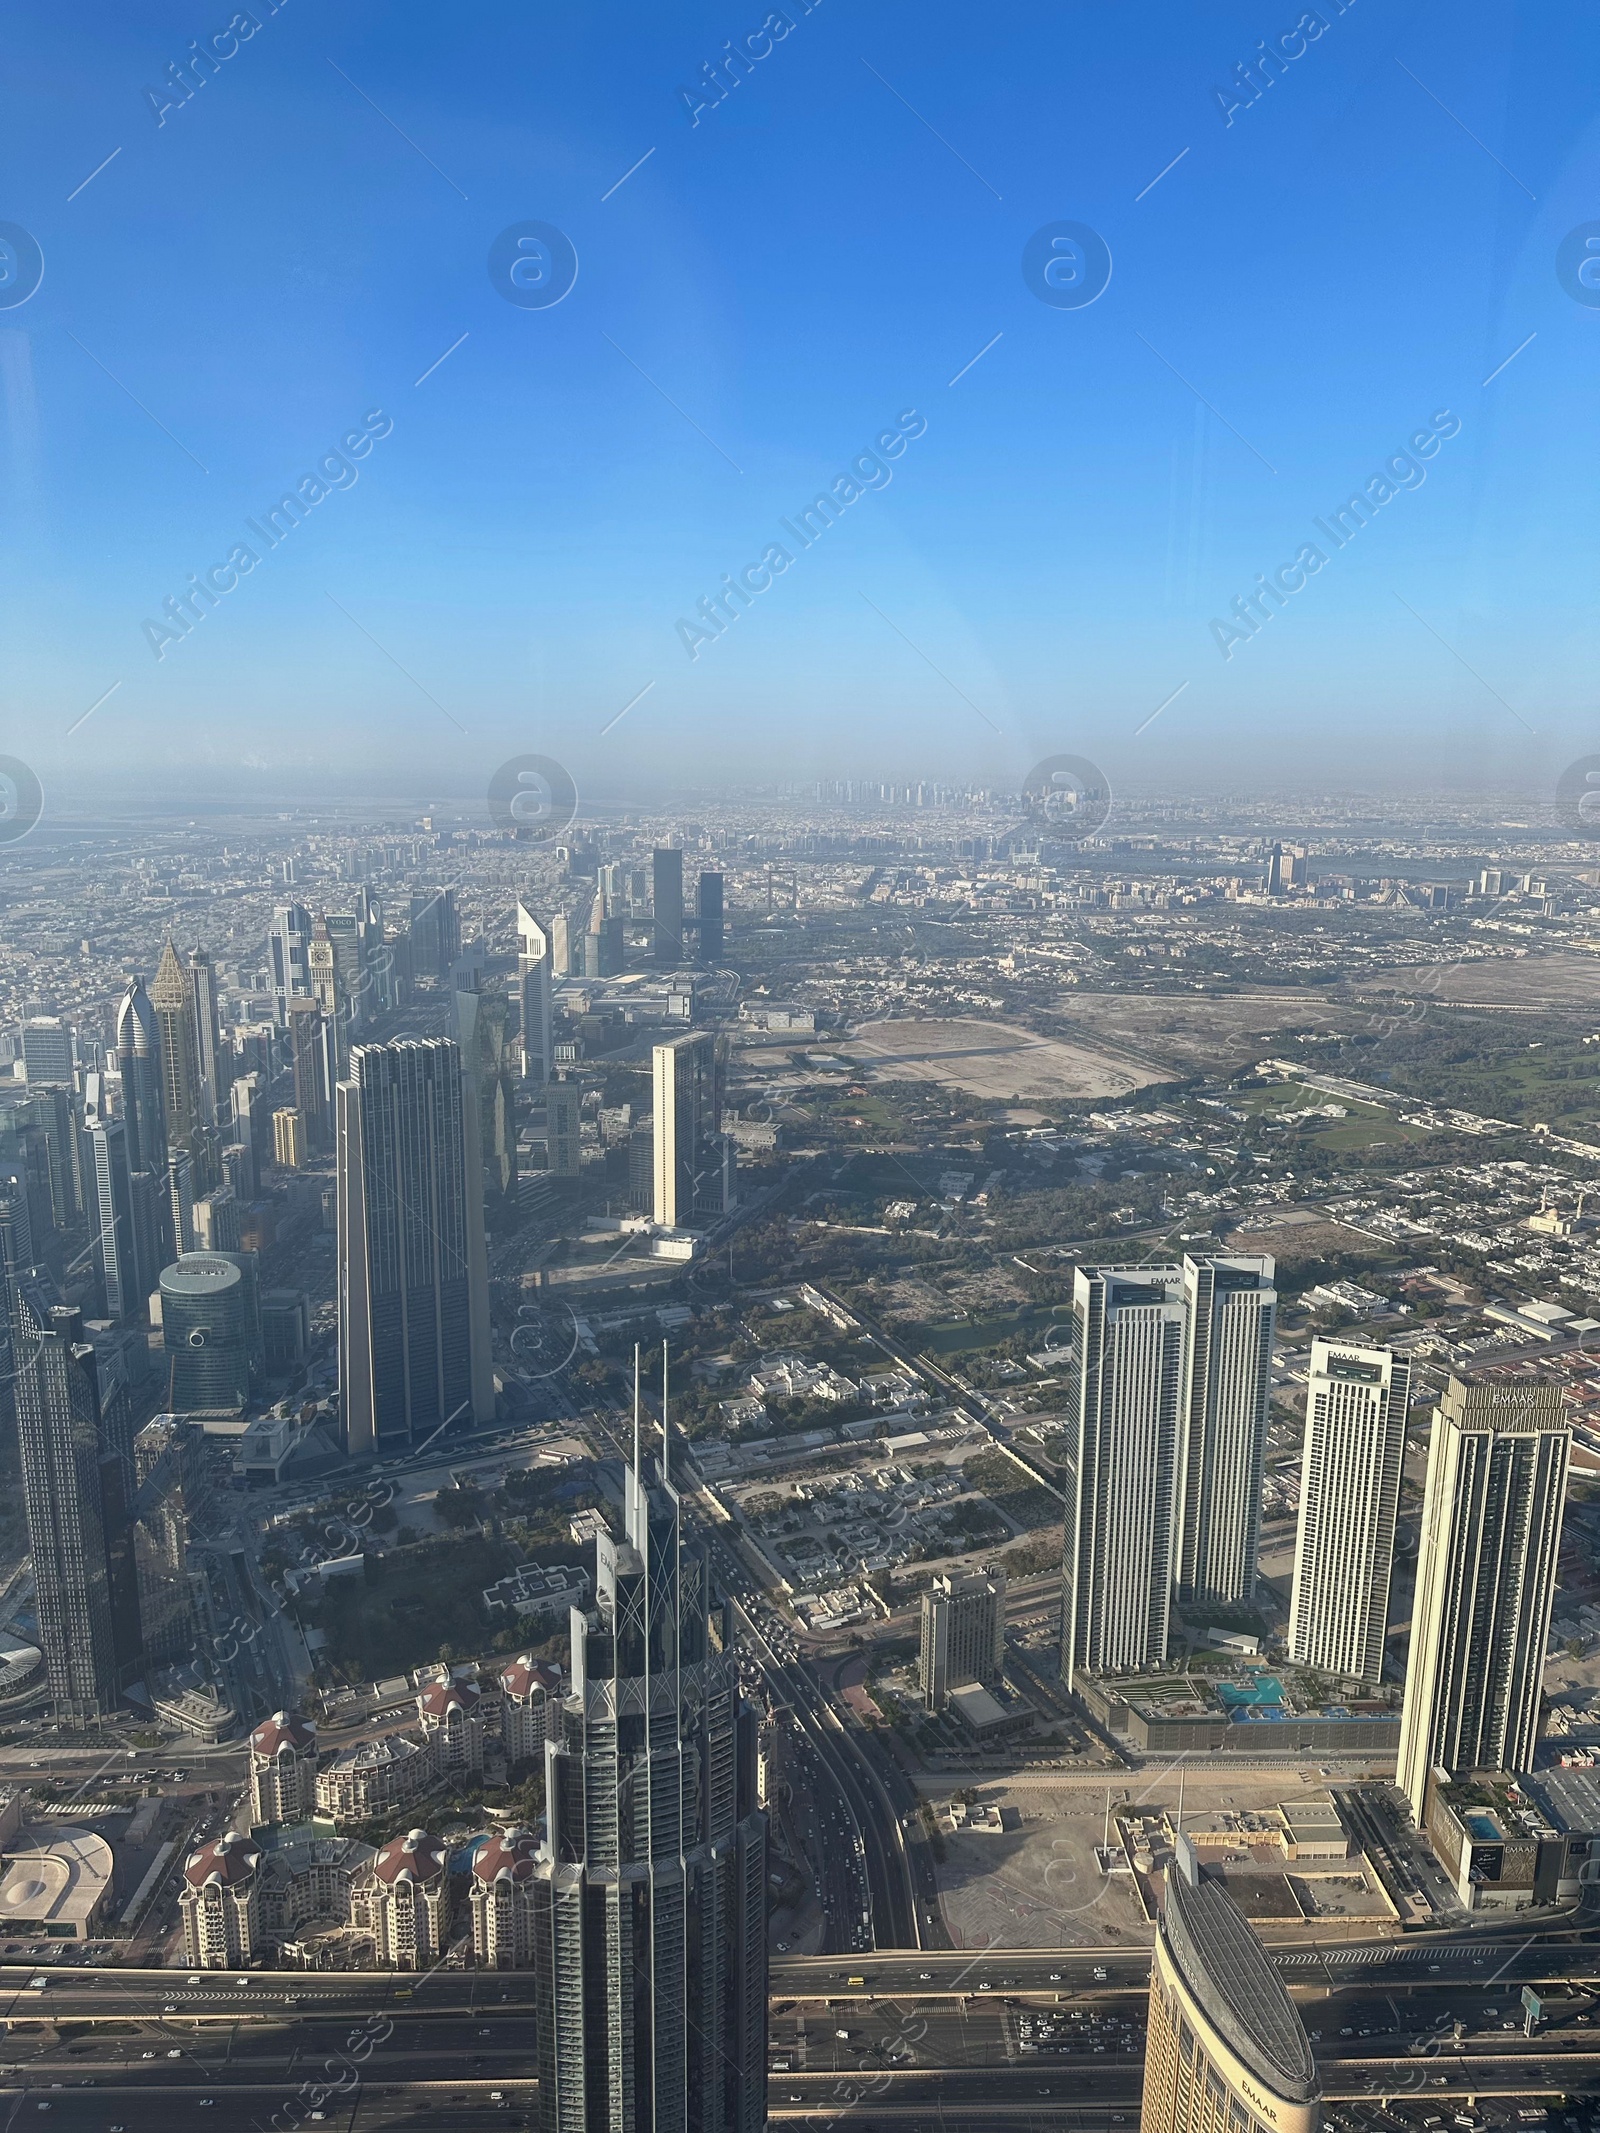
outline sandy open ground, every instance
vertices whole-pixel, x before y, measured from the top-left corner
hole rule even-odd
[[[1322,993],[1264,990],[1258,993],[1125,995],[1112,993],[1065,993],[1055,1006],[1090,1041],[1127,1049],[1153,1065],[1187,1073],[1199,1069],[1233,1069],[1272,1055],[1274,1037],[1283,1030],[1326,1032],[1361,1027],[1361,1010],[1332,1002]]]
[[[1098,1047],[1036,1035],[1022,1028],[977,1019],[923,1020],[906,1018],[867,1023],[848,1044],[835,1047],[841,1055],[889,1079],[925,1080],[957,1086],[981,1098],[1012,1101],[1025,1098],[1101,1099],[1128,1094],[1159,1078],[1155,1072]]]
[[[1517,1010],[1574,1008],[1591,1012],[1600,998],[1600,957],[1560,954],[1406,967],[1379,972],[1361,980],[1361,990],[1391,992],[1442,1006],[1457,1004]]]

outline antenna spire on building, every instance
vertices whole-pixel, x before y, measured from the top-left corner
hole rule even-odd
[[[632,1468],[635,1479],[640,1478],[641,1468],[640,1424],[640,1346],[636,1342],[634,1352],[633,1444]]]

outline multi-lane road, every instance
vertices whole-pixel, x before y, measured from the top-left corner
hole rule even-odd
[[[62,1970],[36,1991],[25,1968],[0,1972],[0,2016],[6,2023],[0,2102],[7,2130],[49,2112],[52,2132],[173,2133],[174,2125],[213,2128],[212,2109],[255,2128],[457,2126],[528,2124],[538,2107],[531,1979],[528,1973],[252,1973],[237,1975]],[[973,2126],[1025,2118],[1107,2127],[1136,2118],[1141,2080],[1147,1955],[1004,1956],[981,1976],[966,1958],[901,1953],[864,1959],[865,1989],[829,1975],[821,1961],[776,1966],[769,2062],[771,2115],[947,2127],[950,2114]],[[1559,1962],[1514,1942],[1491,1971],[1447,1978],[1359,1949],[1353,1977],[1286,1972],[1311,2034],[1327,2098],[1457,2105],[1466,2097],[1566,2098],[1600,2091],[1600,1996],[1570,1976],[1594,1965],[1576,1943]],[[1548,2023],[1534,2039],[1521,2035],[1519,1994],[1509,1956],[1545,1990]]]

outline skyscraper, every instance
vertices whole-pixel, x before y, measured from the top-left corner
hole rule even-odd
[[[558,1079],[550,1082],[546,1089],[546,1126],[547,1170],[551,1175],[572,1178],[581,1176],[581,1090],[576,1083]]]
[[[161,1094],[168,1147],[194,1152],[202,1119],[202,1109],[194,992],[190,973],[179,958],[170,936],[164,946],[149,998],[160,1035]]]
[[[571,1614],[571,1681],[557,1736],[546,1743],[547,1834],[536,1865],[532,1924],[542,2133],[759,2133],[766,2120],[766,1832],[756,1797],[755,1714],[742,1704],[725,1625],[720,1644],[711,1634],[708,1565],[703,1551],[684,1537],[679,1496],[663,1466],[647,1481],[639,1455],[637,1419],[633,1464],[625,1479],[624,1540],[596,1539],[595,1609]]]
[[[1374,1686],[1381,1682],[1410,1382],[1409,1363],[1387,1349],[1314,1338],[1311,1351],[1294,1574],[1290,1608],[1289,1653],[1294,1663]]]
[[[1451,1376],[1434,1418],[1426,1479],[1397,1777],[1421,1827],[1431,1772],[1529,1771],[1533,1766],[1571,1446],[1561,1389],[1555,1383],[1477,1384]]]
[[[654,1185],[652,1219],[660,1227],[677,1228],[697,1215],[720,1214],[732,1205],[731,1145],[720,1132],[720,1074],[714,1037],[708,1032],[697,1032],[653,1046]]]
[[[573,943],[575,930],[567,914],[559,912],[553,915],[550,924],[552,972],[557,978],[573,975]]]
[[[81,1721],[105,1714],[116,1705],[118,1687],[107,1529],[103,1510],[101,1416],[94,1350],[84,1338],[81,1313],[60,1303],[47,1279],[34,1269],[14,1283],[13,1337],[17,1372],[16,1398],[24,1500],[32,1560],[40,1644],[44,1653],[52,1699],[60,1715]]]
[[[333,1085],[347,1075],[351,1025],[350,1004],[335,942],[325,918],[313,921],[312,935],[308,947],[308,973],[312,997],[332,1031]]]
[[[121,1085],[121,1113],[127,1129],[127,1160],[129,1171],[164,1171],[167,1147],[163,1107],[160,1035],[154,1010],[140,978],[131,978],[118,1007],[115,1032],[117,1062]]]
[[[454,1041],[418,1038],[352,1048],[350,1079],[338,1086],[339,1370],[345,1446],[351,1453],[404,1446],[464,1417],[480,1423],[493,1419],[495,1400],[490,1355],[486,1248],[477,1095]]]
[[[165,1414],[143,1426],[133,1442],[133,1459],[139,1494],[139,1521],[133,1534],[140,1618],[146,1654],[153,1663],[168,1663],[188,1657],[194,1645],[195,1609],[188,1558],[191,1527],[204,1490],[203,1439],[200,1427]]]
[[[509,1026],[509,1008],[501,979],[486,977],[481,960],[459,959],[453,981],[452,1018],[454,1034],[460,1045],[464,1069],[476,1088],[485,1192],[489,1206],[503,1210],[515,1203],[518,1189],[517,1135]]]
[[[1166,1886],[1151,1975],[1140,2133],[1315,2133],[1320,2121],[1316,2068],[1306,2030],[1277,1969],[1221,1881],[1201,1878],[1192,1842],[1180,1834]]]
[[[22,1055],[25,1077],[30,1086],[39,1084],[71,1087],[73,1080],[73,1032],[59,1016],[37,1016],[29,1019],[22,1027]]]
[[[1181,1287],[1187,1316],[1184,1363],[1184,1435],[1181,1467],[1176,1582],[1179,1601],[1227,1605],[1253,1601],[1257,1579],[1263,1477],[1271,1388],[1271,1355],[1275,1315],[1274,1262],[1270,1257],[1184,1257]]]
[[[675,966],[683,960],[684,897],[683,890],[683,854],[680,848],[655,848],[652,866],[652,903],[654,918],[654,949],[657,963]]]
[[[92,1157],[96,1257],[109,1319],[121,1319],[142,1311],[159,1269],[142,1251],[141,1225],[137,1223],[132,1180],[127,1153],[127,1120],[107,1117],[86,1129]]]
[[[164,1350],[167,1368],[166,1408],[174,1415],[235,1414],[244,1409],[261,1366],[258,1299],[254,1261],[219,1251],[188,1251],[162,1272],[159,1280]]]
[[[519,942],[518,975],[522,1045],[522,1079],[532,1092],[541,1091],[550,1078],[552,1067],[552,960],[549,934],[523,901],[517,901],[515,916]]]
[[[197,946],[191,954],[189,967],[194,1013],[196,1054],[200,1088],[202,1116],[206,1124],[215,1123],[219,1115],[223,1093],[220,1031],[216,971],[209,952],[202,946]]]
[[[1186,1315],[1178,1266],[1077,1269],[1073,1306],[1079,1353],[1074,1471],[1069,1487],[1064,1540],[1061,1676],[1070,1690],[1081,1673],[1129,1671],[1166,1658],[1174,1567]]]
[[[329,1144],[331,1125],[330,1092],[337,1084],[328,1071],[333,1064],[329,1027],[320,1005],[313,998],[291,1001],[288,1022],[291,1044],[295,1108],[302,1120],[308,1151],[324,1151]]]
[[[276,909],[268,942],[275,1013],[280,1026],[287,1027],[291,1001],[310,996],[308,953],[311,934],[310,913],[300,904],[287,904]]]
[[[698,877],[696,895],[699,961],[706,964],[716,964],[722,960],[725,946],[724,879],[722,872],[704,871]]]

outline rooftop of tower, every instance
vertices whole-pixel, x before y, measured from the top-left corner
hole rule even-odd
[[[1305,2028],[1262,1944],[1220,1882],[1189,1882],[1175,1866],[1167,1875],[1164,1922],[1168,1949],[1198,2003],[1215,2028],[1259,2079],[1285,2100],[1308,2102],[1316,2095],[1316,2070]]]

